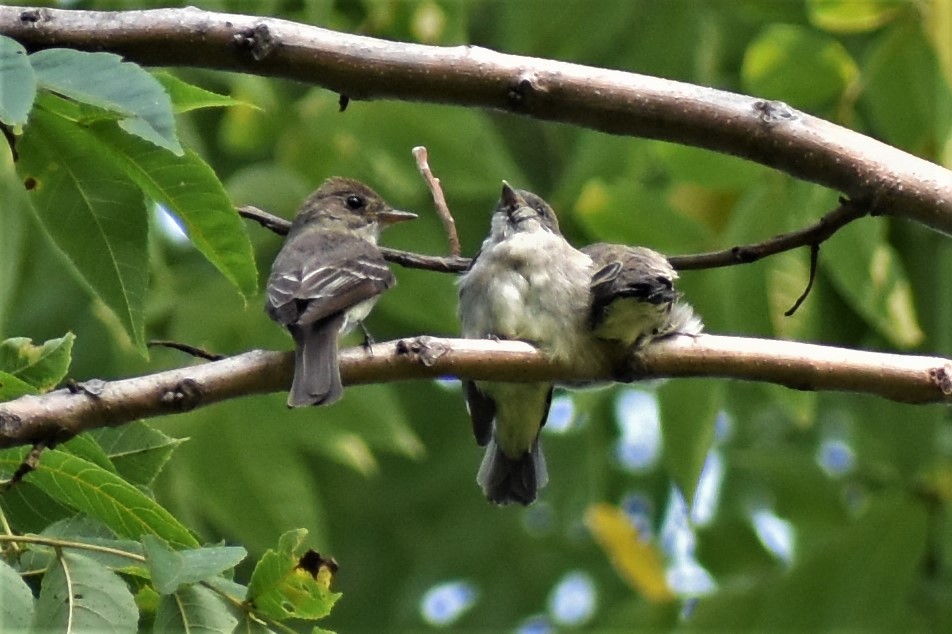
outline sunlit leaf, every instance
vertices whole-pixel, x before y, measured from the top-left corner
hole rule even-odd
[[[328,566],[314,550],[303,551],[303,543],[308,531],[302,529],[283,534],[276,550],[268,550],[255,567],[248,589],[248,602],[254,609],[267,617],[282,620],[289,618],[318,619],[327,615],[341,595],[330,591],[330,585],[336,567]]]
[[[585,515],[585,524],[619,574],[632,588],[650,601],[663,602],[674,600],[675,596],[667,581],[664,561],[656,544],[639,535],[637,530],[623,511],[609,504],[597,504],[589,507]]]
[[[834,104],[858,74],[858,70],[851,56],[841,44],[831,37],[797,25],[775,24],[766,27],[748,47],[745,53],[741,72],[745,91],[762,98],[783,100],[799,108],[813,110]]]
[[[903,266],[894,248],[883,239],[883,224],[874,222],[854,222],[840,230],[824,246],[823,256],[820,260],[822,269],[833,282],[840,293],[859,314],[886,339],[895,345],[904,348],[913,347],[922,341],[924,335],[919,325],[911,288]]]
[[[28,338],[15,338],[0,342],[0,370],[23,381],[39,391],[47,391],[59,383],[65,376],[70,363],[72,346],[75,338],[71,332],[62,337],[46,341],[42,346],[35,345]]]
[[[861,33],[877,29],[895,18],[909,3],[902,0],[807,0],[807,10],[811,22],[820,28],[837,33]]]

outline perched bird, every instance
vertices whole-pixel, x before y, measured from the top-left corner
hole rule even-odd
[[[648,248],[604,243],[595,243],[580,250],[592,258],[593,264],[590,286],[591,298],[588,327],[597,339],[621,342],[625,348],[640,349],[652,341],[673,334],[697,335],[701,332],[703,325],[689,304],[683,302],[673,283],[678,275],[663,255]]]
[[[355,180],[333,177],[328,179],[303,203],[273,264],[267,287],[266,313],[275,321],[287,327],[295,341],[295,373],[288,400],[288,407],[330,404],[342,397],[342,387],[338,364],[338,336],[349,331],[368,315],[380,294],[395,284],[395,279],[376,244],[382,228],[394,223],[415,218],[415,214],[394,210],[371,188]]]
[[[459,279],[459,314],[463,336],[523,340],[533,344],[553,360],[565,362],[572,359],[588,335],[586,329],[589,302],[590,258],[572,247],[561,235],[555,214],[545,201],[530,192],[513,189],[504,182],[501,197],[492,216],[491,230],[469,270]],[[517,502],[526,506],[536,500],[537,490],[547,482],[547,474],[539,443],[539,433],[546,420],[554,386],[550,383],[464,382],[464,391],[477,442],[487,448],[476,479],[490,501],[500,504]]]

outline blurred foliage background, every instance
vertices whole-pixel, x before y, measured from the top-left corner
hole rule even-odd
[[[157,484],[157,498],[206,540],[239,543],[258,555],[289,528],[307,527],[312,546],[342,565],[334,586],[345,594],[325,626],[336,630],[519,629],[526,633],[639,627],[648,630],[951,630],[952,622],[952,435],[945,408],[901,405],[865,396],[797,392],[773,386],[709,380],[685,380],[560,395],[544,436],[551,481],[533,508],[496,508],[484,501],[474,480],[480,458],[458,388],[452,381],[400,383],[349,388],[343,402],[330,408],[288,412],[282,394],[248,398],[153,422],[165,432],[186,438]],[[619,137],[497,113],[416,103],[353,102],[340,114],[337,95],[316,87],[252,76],[179,69],[178,76],[249,104],[180,117],[180,133],[216,170],[236,204],[253,204],[287,217],[327,175],[364,179],[397,207],[421,212],[422,219],[387,232],[386,245],[431,254],[446,253],[445,237],[409,151],[424,144],[457,220],[465,255],[473,255],[485,234],[501,179],[541,194],[555,206],[567,237],[578,246],[598,240],[647,245],[670,255],[721,249],[805,226],[836,206],[837,194],[738,159],[671,144]],[[484,46],[500,51],[638,72],[780,100],[952,168],[952,4],[945,0],[587,0],[506,2],[485,0],[188,0],[199,8],[280,17],[348,32],[426,44]],[[948,238],[909,223],[871,217],[849,226],[824,245],[813,294],[793,317],[782,316],[806,286],[810,255],[803,249],[750,265],[683,274],[680,286],[713,333],[786,338],[850,347],[952,356],[952,256]],[[5,165],[0,216],[0,338],[25,335],[39,341],[75,332],[73,377],[123,377],[191,363],[179,353],[159,349],[140,359],[107,311],[91,299],[30,215],[21,186]],[[150,238],[153,255],[147,336],[180,341],[222,353],[291,347],[290,338],[266,318],[259,300],[245,304],[231,286],[158,216]],[[384,296],[367,324],[377,340],[420,334],[456,334],[454,279],[448,275],[397,268],[398,288]],[[125,9],[187,4],[138,0],[65,0],[51,5],[68,8]],[[281,239],[249,223],[263,283]]]

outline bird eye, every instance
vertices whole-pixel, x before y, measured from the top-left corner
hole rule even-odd
[[[364,200],[360,197],[355,195],[351,195],[346,198],[346,204],[351,210],[356,210],[364,206]]]
[[[547,214],[544,205],[538,204],[535,208],[539,215],[545,217]]]

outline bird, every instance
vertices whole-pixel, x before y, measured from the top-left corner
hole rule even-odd
[[[596,243],[580,249],[593,261],[590,288],[589,331],[598,339],[620,343],[627,349],[640,350],[653,341],[674,334],[697,335],[703,330],[703,324],[690,305],[683,301],[680,293],[673,287],[678,275],[665,256],[649,248],[607,243]]]
[[[541,197],[524,190],[514,189],[504,181],[501,196],[492,216],[490,232],[468,270],[458,279],[459,315],[463,337],[523,340],[532,344],[553,361],[570,362],[586,339],[591,259],[570,245],[561,234],[555,212]],[[548,475],[538,436],[548,416],[554,385],[548,382],[514,383],[484,381],[463,381],[463,390],[477,443],[487,448],[476,479],[489,501],[503,505],[513,502],[528,506],[537,498],[538,490],[547,483]]]
[[[394,286],[395,279],[376,244],[381,230],[392,224],[416,218],[415,214],[394,209],[368,186],[356,180],[331,176],[301,204],[282,247],[273,263],[267,285],[266,312],[270,318],[287,328],[295,342],[295,364],[293,380],[287,402],[289,407],[332,404],[342,397],[342,387],[338,362],[338,337],[350,331],[367,317],[382,292]]]

